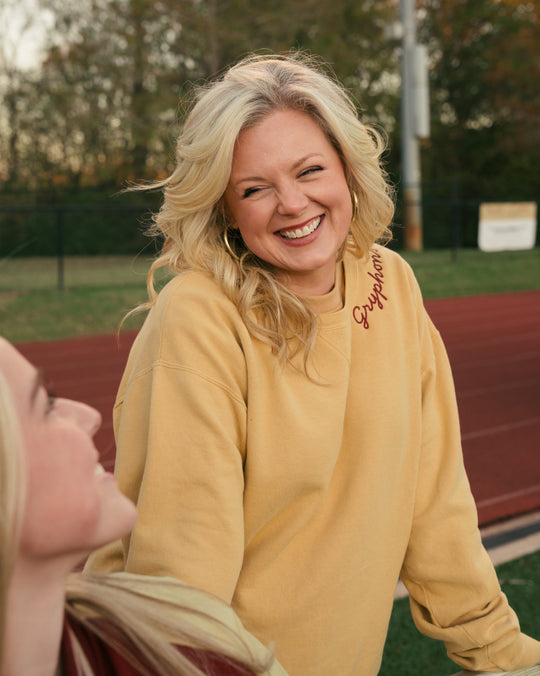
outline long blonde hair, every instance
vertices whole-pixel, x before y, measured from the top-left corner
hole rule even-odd
[[[0,371],[0,666],[2,665],[7,615],[7,598],[17,552],[25,499],[24,464],[23,445],[20,428],[17,421],[17,416],[10,389],[4,376]]]
[[[65,613],[118,652],[145,676],[200,676],[208,672],[196,666],[174,646],[179,645],[210,652],[227,661],[242,665],[256,674],[266,674],[273,660],[272,652],[263,650],[256,655],[241,635],[214,616],[196,608],[200,602],[204,610],[210,596],[201,591],[192,589],[175,580],[123,574],[92,576],[74,572],[67,581]],[[0,666],[3,662],[7,617],[7,599],[18,550],[25,502],[26,470],[24,444],[16,410],[8,383],[0,371]],[[72,635],[72,643],[79,673],[83,676],[96,676],[76,638]],[[193,600],[191,605],[183,605],[181,600],[188,589]],[[167,592],[167,600],[156,598],[154,592],[158,588]],[[206,631],[196,621],[197,617],[205,618]],[[204,653],[201,658],[204,665]]]
[[[204,669],[205,653],[210,653],[232,664],[241,665],[255,674],[267,674],[273,660],[272,652],[267,651],[263,658],[255,655],[243,639],[231,628],[213,616],[209,617],[195,605],[182,605],[181,600],[186,589],[184,584],[171,578],[164,579],[145,575],[119,574],[90,575],[75,573],[69,577],[66,587],[66,613],[119,653],[144,676],[170,676],[176,674],[183,676],[200,676],[213,671]],[[71,636],[83,676],[94,676],[90,666],[85,663],[83,650],[77,650],[77,638]],[[177,649],[176,645],[200,651],[201,669],[185,655]],[[188,588],[201,604],[210,598],[204,592]],[[204,630],[197,622],[198,618],[206,619]],[[165,586],[168,600],[159,596]]]
[[[326,75],[313,57],[295,55],[250,56],[233,66],[214,82],[200,88],[177,143],[175,171],[166,180],[140,188],[161,187],[165,198],[150,228],[150,234],[164,239],[161,252],[151,266],[147,280],[149,299],[144,308],[155,304],[154,272],[165,265],[175,273],[188,269],[202,270],[210,274],[234,303],[252,334],[270,345],[284,362],[298,351],[304,350],[304,366],[316,336],[317,320],[308,303],[281,284],[265,263],[251,253],[238,235],[232,242],[236,256],[231,256],[224,247],[223,238],[228,222],[223,196],[230,177],[235,142],[242,131],[257,124],[263,117],[278,109],[295,109],[308,113],[319,125],[341,158],[350,192],[358,197],[358,209],[350,228],[350,236],[346,244],[358,257],[365,256],[375,241],[390,240],[389,226],[394,212],[393,193],[381,164],[384,143],[380,133],[360,122],[353,100],[333,76]]]

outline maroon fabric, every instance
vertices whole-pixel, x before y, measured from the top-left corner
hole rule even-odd
[[[141,676],[139,671],[117,652],[80,624],[71,618],[65,617],[60,653],[60,662],[64,676],[78,676],[72,642],[70,637],[69,629],[75,634],[96,676]],[[237,664],[226,661],[220,656],[214,653],[184,646],[177,646],[179,651],[208,676],[255,676],[253,672]]]

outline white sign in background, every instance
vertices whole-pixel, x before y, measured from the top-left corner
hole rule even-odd
[[[484,203],[480,205],[479,218],[478,245],[482,251],[489,252],[508,250],[522,250],[534,248],[536,239],[537,215],[537,204],[533,202],[524,202],[520,203]]]

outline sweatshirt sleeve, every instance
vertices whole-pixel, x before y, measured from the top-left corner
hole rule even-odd
[[[234,592],[243,561],[244,545],[243,495],[244,489],[243,467],[246,443],[245,360],[226,303],[207,296],[176,299],[172,292],[164,310],[160,306],[150,315],[133,348],[115,406],[114,418],[117,447],[115,472],[119,488],[138,505],[138,520],[130,536],[123,540],[121,555],[118,544],[95,555],[87,568],[93,571],[125,570],[134,573],[174,577],[216,595],[229,603]]]
[[[470,489],[463,462],[457,406],[450,366],[440,335],[424,311],[422,337],[423,363],[422,444],[412,532],[401,576],[410,593],[411,613],[419,630],[430,637],[444,641],[449,657],[464,668],[473,671],[495,671],[520,669],[540,662],[540,643],[521,633],[518,620],[500,588],[494,568],[482,544],[478,528],[476,507]]]

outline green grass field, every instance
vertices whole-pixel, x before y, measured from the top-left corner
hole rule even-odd
[[[124,313],[146,299],[145,276],[149,263],[149,258],[124,256],[104,256],[100,257],[69,257],[64,262],[63,291],[58,290],[58,271],[56,258],[22,258],[0,259],[0,333],[13,342],[20,342],[57,339],[73,336],[115,332]],[[412,266],[426,298],[435,298],[536,289],[540,289],[540,248],[529,251],[486,254],[477,250],[459,250],[454,261],[450,251],[442,250],[403,254]],[[138,328],[142,316],[129,320],[127,328]]]
[[[449,676],[460,671],[459,667],[446,656],[444,645],[440,642],[421,635],[415,627],[410,614],[408,598],[395,601],[381,669],[378,676]],[[498,576],[503,590],[507,596],[511,605],[518,615],[523,632],[540,640],[540,614],[538,610],[538,601],[540,597],[540,552],[535,553],[501,565],[497,567]]]
[[[63,270],[63,291],[58,289],[58,266],[55,258],[27,258],[0,260],[0,334],[14,342],[24,342],[57,339],[68,337],[116,332],[123,316],[136,305],[146,300],[146,272],[150,263],[150,259],[125,256],[101,256],[97,257],[69,257],[65,259]],[[125,328],[138,328],[144,316],[140,315],[126,322]]]

